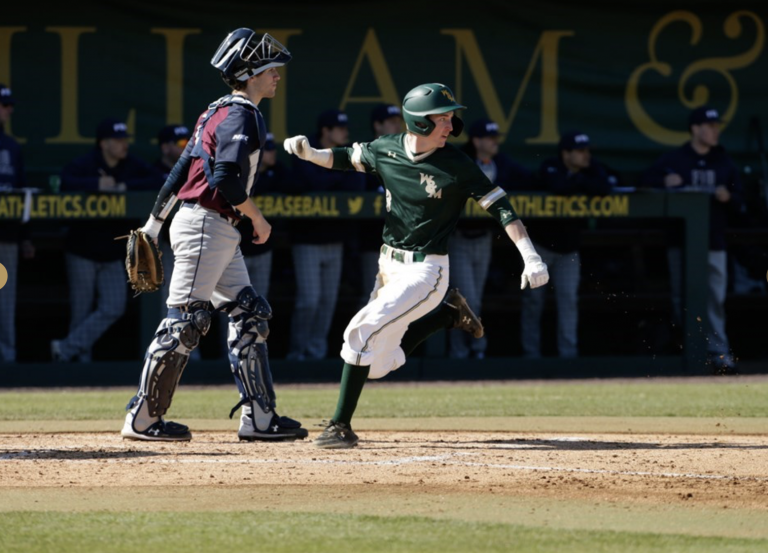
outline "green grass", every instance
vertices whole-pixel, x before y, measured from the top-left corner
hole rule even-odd
[[[357,412],[357,417],[507,417],[524,416],[687,417],[768,417],[768,383],[724,383],[714,380],[710,383],[639,382],[635,383],[573,383],[546,385],[488,383],[446,386],[425,384],[414,387],[392,386],[371,383],[364,389]],[[0,420],[120,420],[124,415],[123,408],[135,390],[126,388],[104,390],[0,391]],[[205,419],[221,419],[238,400],[235,388],[185,389],[182,384],[176,394],[171,412],[174,417]],[[337,388],[298,388],[277,385],[279,410],[299,418],[327,418],[332,414],[338,395]]]
[[[0,551],[7,553],[36,553],[161,551],[167,553],[241,551],[298,552],[307,553],[332,551],[337,553],[390,552],[523,552],[594,553],[619,551],[626,553],[667,551],[698,553],[763,552],[768,550],[768,540],[757,540],[605,531],[569,530],[411,517],[347,516],[332,514],[249,512],[223,513],[157,512],[149,514],[92,512],[75,514],[14,512],[0,515]]]

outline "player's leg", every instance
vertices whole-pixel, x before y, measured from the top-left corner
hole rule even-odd
[[[476,244],[474,251],[473,266],[474,281],[473,297],[467,296],[469,306],[480,319],[485,286],[492,257],[493,233],[489,231],[475,240]],[[470,347],[475,358],[483,358],[487,349],[487,337],[485,334],[479,338],[470,338]]]
[[[271,308],[265,299],[257,295],[254,289],[249,286],[240,291],[233,303],[226,306],[230,319],[230,330],[228,343],[230,364],[240,395],[240,401],[231,411],[230,416],[234,415],[238,408],[242,407],[238,437],[247,441],[262,440],[266,441],[302,439],[308,435],[307,429],[301,428],[301,423],[288,417],[278,415],[276,411],[276,396],[273,384],[267,344],[269,329],[268,321],[272,318]]]
[[[78,326],[72,329],[67,339],[68,347],[89,359],[94,344],[125,312],[127,301],[127,288],[125,282],[125,270],[123,261],[97,262],[95,283],[96,297],[96,306]]]
[[[328,348],[328,336],[336,306],[341,278],[343,255],[343,243],[333,243],[319,246],[321,253],[321,261],[318,281],[320,293],[318,299],[315,323],[310,332],[310,338],[307,347],[307,352],[312,359],[322,359],[326,357]]]
[[[552,278],[549,285],[523,291],[521,295],[521,311],[520,318],[521,332],[520,336],[524,357],[532,359],[541,358],[541,322],[546,298],[547,288],[560,284],[556,278]],[[551,251],[536,243],[536,248],[545,264],[550,267],[551,275],[556,261]]]
[[[578,290],[580,282],[580,275],[581,265],[579,251],[572,252],[558,255],[559,259],[553,264],[553,279],[558,285],[554,288],[557,310],[557,346],[560,357],[567,358],[573,358],[578,356]]]
[[[345,361],[336,411],[323,432],[314,442],[317,447],[331,449],[354,447],[359,440],[351,427],[351,420],[367,378],[381,378],[404,364],[406,355],[400,345],[409,323],[432,311],[442,299],[448,284],[448,263],[444,256],[434,256],[441,258],[437,263],[403,264],[390,260],[382,261],[379,277],[370,302],[353,317],[345,331],[342,357]]]
[[[67,252],[65,258],[69,283],[70,311],[70,322],[68,336],[60,340],[52,340],[51,345],[51,353],[53,361],[69,361],[82,352],[70,344],[69,338],[86,318],[91,311],[95,295],[96,268],[97,262]]]
[[[401,347],[406,356],[410,355],[419,345],[432,335],[440,331],[448,329],[456,329],[468,333],[475,338],[481,338],[484,334],[484,328],[480,320],[475,314],[464,297],[457,288],[452,288],[446,295],[444,300],[431,312],[410,324],[407,331],[402,339]]]
[[[162,418],[170,407],[174,393],[191,353],[197,346],[201,337],[205,335],[210,327],[211,317],[207,302],[198,301],[186,306],[169,308],[168,317],[161,322],[147,351],[138,392],[127,405],[128,413],[121,433],[124,438],[141,440],[174,441],[182,441],[192,439],[188,427],[172,422],[166,422]]]
[[[322,292],[319,279],[320,265],[319,249],[317,245],[307,244],[295,244],[292,249],[296,287],[296,295],[293,314],[291,319],[290,342],[288,358],[301,360],[305,358],[307,346],[316,318],[318,301]]]
[[[221,277],[212,298],[215,306],[229,314],[229,329],[228,344],[230,365],[240,396],[240,402],[233,408],[230,417],[242,406],[238,436],[244,440],[277,440],[304,439],[308,434],[307,430],[301,427],[301,423],[288,417],[279,416],[276,411],[276,399],[269,360],[267,341],[272,310],[266,299],[258,295],[249,283],[247,270],[239,247],[235,255]]]
[[[737,368],[735,361],[731,355],[729,341],[726,333],[725,310],[725,302],[727,290],[727,251],[709,251],[708,258],[709,269],[708,278],[708,288],[707,311],[708,326],[707,330],[708,340],[708,357],[714,371],[719,374],[734,374]]]
[[[170,234],[175,257],[169,292],[168,316],[161,322],[147,350],[138,393],[130,402],[122,434],[127,438],[145,440],[189,440],[191,436],[187,426],[164,421],[162,417],[170,406],[173,395],[190,355],[210,328],[211,320],[209,301],[222,274],[237,250],[240,237],[236,230],[222,219],[205,211],[181,207],[171,225]]]

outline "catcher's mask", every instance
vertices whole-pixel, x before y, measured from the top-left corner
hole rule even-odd
[[[261,35],[248,28],[240,28],[230,33],[219,46],[210,63],[221,72],[222,79],[231,87],[235,88],[238,82],[244,82],[270,68],[284,65],[292,59],[290,52],[279,42],[267,33]]]
[[[466,107],[457,103],[451,90],[447,86],[437,83],[430,83],[417,86],[407,93],[403,101],[402,112],[408,131],[425,136],[430,135],[436,126],[427,116],[431,114],[438,114],[466,109]],[[463,121],[454,113],[451,121],[453,126],[451,133],[454,136],[459,136],[464,128]]]

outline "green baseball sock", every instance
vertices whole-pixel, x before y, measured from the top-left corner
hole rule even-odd
[[[351,419],[356,409],[358,401],[370,371],[370,367],[353,365],[346,363],[344,364],[340,387],[340,391],[336,411],[332,420],[350,425]]]
[[[421,318],[410,324],[401,342],[401,347],[406,356],[410,355],[416,348],[420,344],[433,334],[443,329],[449,328],[453,327],[455,321],[453,308],[441,302],[440,306]]]

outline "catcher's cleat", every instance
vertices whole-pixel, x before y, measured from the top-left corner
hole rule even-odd
[[[133,427],[133,419],[130,412],[127,417],[123,428],[121,434],[124,439],[151,441],[190,441],[192,437],[188,427],[182,424],[168,421],[161,419],[142,431],[136,431]]]
[[[442,302],[455,310],[454,321],[454,328],[458,328],[467,332],[475,338],[481,338],[484,334],[484,328],[480,319],[473,312],[467,303],[465,298],[460,294],[458,288],[451,288]]]
[[[341,422],[329,421],[324,430],[314,441],[314,445],[319,448],[326,449],[346,449],[355,447],[359,440],[358,436],[354,433],[349,425]]]
[[[252,417],[246,414],[242,414],[240,427],[238,433],[239,440],[250,441],[283,441],[302,439],[308,437],[308,431],[301,427],[301,423],[288,417],[273,414],[271,422],[268,428],[264,430],[260,430],[254,426]]]

